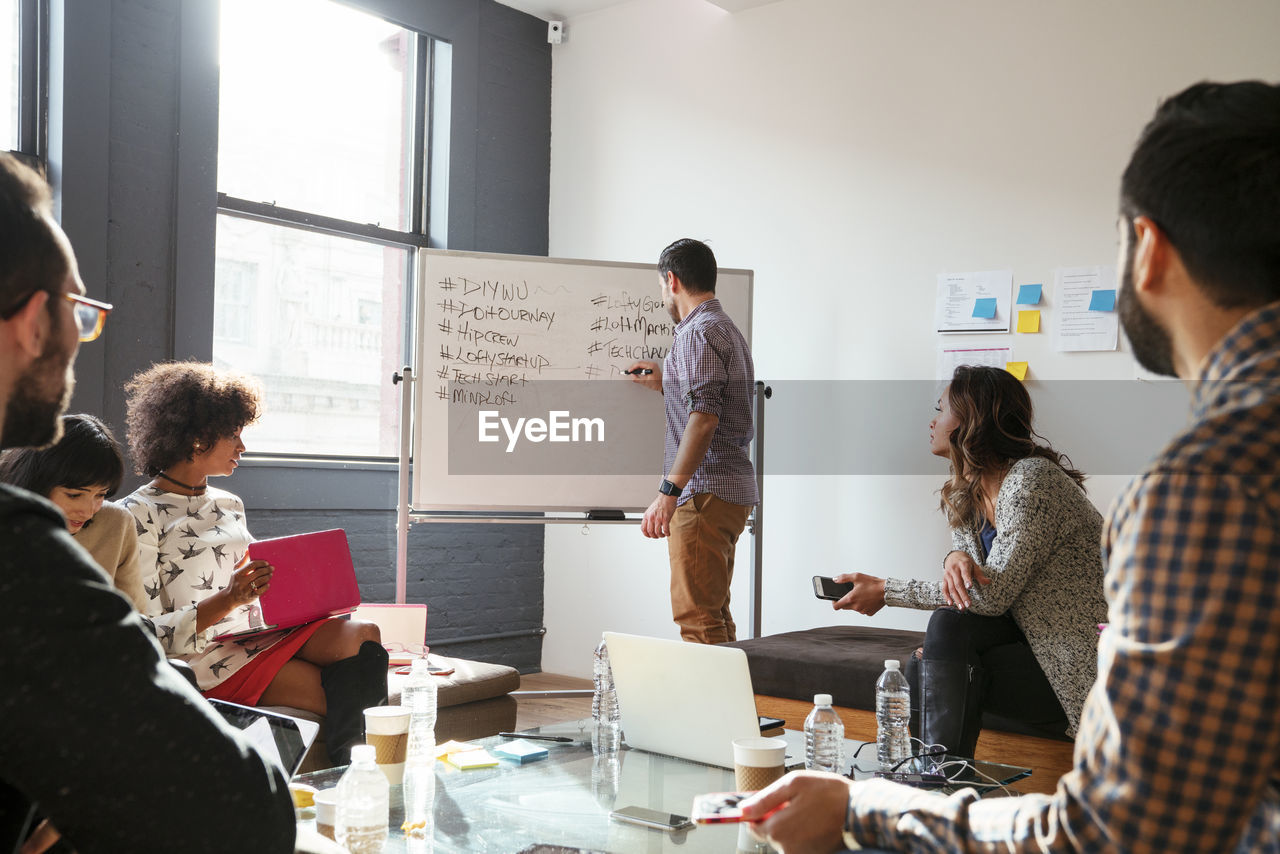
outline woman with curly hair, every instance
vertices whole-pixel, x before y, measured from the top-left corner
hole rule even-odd
[[[130,599],[139,610],[144,610],[147,600],[140,578],[135,527],[132,517],[121,507],[106,500],[118,492],[124,476],[124,461],[118,444],[109,428],[95,416],[84,414],[62,416],[62,439],[45,449],[17,448],[8,450],[0,458],[0,481],[23,488],[47,498],[62,511],[69,532],[111,578],[114,585]]]
[[[1004,370],[987,367],[958,367],[930,424],[931,453],[951,460],[951,477],[941,490],[941,507],[951,527],[953,550],[944,557],[942,582],[881,578],[855,572],[835,577],[854,586],[834,607],[873,615],[886,605],[933,610],[919,663],[921,737],[927,745],[944,745],[951,754],[973,757],[984,708],[1048,734],[1073,736],[1096,671],[1097,624],[1106,620],[1101,553],[1101,516],[1081,487],[1085,477],[1062,455],[1035,440],[1030,397],[1020,381]]]
[[[136,519],[143,581],[149,600],[146,610],[168,655],[189,663],[205,696],[248,705],[286,705],[325,715],[329,754],[335,764],[347,764],[350,746],[363,740],[363,709],[387,701],[387,657],[375,624],[336,618],[238,640],[213,640],[216,636],[250,629],[255,601],[269,588],[273,568],[263,560],[249,561],[250,537],[241,500],[231,493],[208,485],[208,478],[233,474],[245,449],[240,432],[261,415],[260,391],[250,379],[198,362],[159,363],[127,382],[127,439],[138,473],[153,478],[121,502]]]

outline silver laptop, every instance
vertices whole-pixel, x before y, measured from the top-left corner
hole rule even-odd
[[[746,654],[738,649],[609,632],[604,633],[617,692],[624,738],[630,747],[732,769],[733,765],[732,740],[761,734]]]

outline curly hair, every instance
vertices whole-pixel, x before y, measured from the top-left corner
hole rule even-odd
[[[261,389],[256,381],[247,376],[215,368],[212,364],[188,361],[157,364],[133,377],[124,385],[127,398],[127,439],[136,474],[153,477],[178,462],[192,460],[196,443],[209,447],[257,420],[263,412]]]
[[[1007,470],[1015,461],[1030,457],[1045,458],[1060,466],[1081,488],[1086,475],[1071,467],[1071,459],[1034,439],[1044,439],[1032,429],[1032,406],[1030,396],[1021,382],[1005,370],[992,367],[962,366],[956,369],[947,391],[950,408],[959,423],[950,436],[951,477],[941,489],[941,507],[952,527],[970,524],[980,527],[983,498],[982,478],[985,473]]]

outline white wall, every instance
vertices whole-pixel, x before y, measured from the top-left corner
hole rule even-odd
[[[1280,5],[1271,0],[1207,3],[1188,0],[1086,0],[1053,4],[995,0],[901,3],[860,0],[785,0],[733,16],[702,0],[636,0],[569,21],[567,41],[554,50],[550,255],[649,262],[668,241],[684,235],[711,240],[721,265],[755,269],[754,357],[761,380],[931,379],[937,340],[931,325],[936,273],[1011,268],[1017,283],[1044,282],[1052,307],[1052,270],[1058,266],[1115,263],[1117,181],[1137,134],[1160,99],[1199,79],[1280,78]],[[848,570],[936,579],[948,541],[935,494],[940,477],[768,477],[766,489],[764,632],[868,619],[832,611],[811,596],[808,576]],[[594,642],[605,628],[676,637],[669,615],[665,544],[646,542],[635,528],[547,526],[544,670],[587,675]],[[1012,341],[1016,357],[1030,361],[1033,380],[1131,378],[1134,370],[1126,354],[1054,354],[1049,334],[1034,336],[965,336],[966,342]],[[869,623],[922,629],[925,615],[884,610]],[[740,551],[735,615],[744,624],[749,543]],[[1126,478],[1091,479],[1091,495],[1103,508]],[[930,401],[924,401],[919,424],[902,425],[925,440]],[[771,432],[767,445],[805,440]]]

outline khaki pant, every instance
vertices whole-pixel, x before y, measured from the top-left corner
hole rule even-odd
[[[670,522],[669,552],[671,571],[671,594],[673,619],[681,627],[681,636],[685,641],[710,644],[736,640],[736,627],[729,610],[730,593],[736,541],[743,530],[751,508],[727,502],[710,493],[699,493],[677,508]]]

